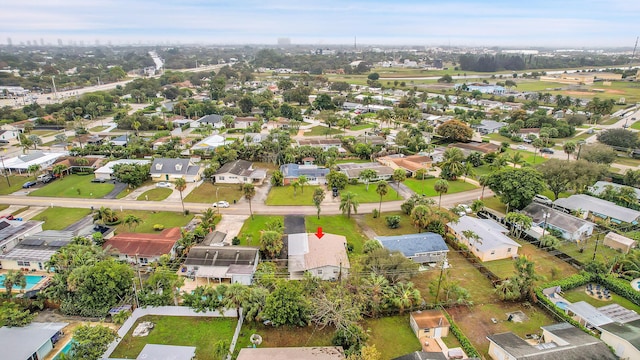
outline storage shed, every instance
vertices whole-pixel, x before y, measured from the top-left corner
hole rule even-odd
[[[624,253],[628,253],[631,249],[637,247],[637,241],[621,235],[617,234],[613,232],[609,232],[604,239],[604,245],[610,247],[614,249],[620,250]]]

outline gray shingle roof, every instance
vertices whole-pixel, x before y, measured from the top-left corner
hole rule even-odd
[[[550,208],[541,204],[533,202],[520,211],[533,219],[534,224],[542,224],[545,222],[544,217],[544,213],[549,214],[546,223],[560,229],[562,229],[572,233],[572,232],[576,231],[589,222],[555,209]]]
[[[197,120],[198,122],[206,124],[213,124],[218,123],[222,121],[222,116],[217,114],[212,114],[204,116]]]
[[[557,199],[553,204],[567,209],[574,210],[580,209],[607,216],[608,217],[629,223],[636,221],[640,216],[640,212],[635,210],[630,209],[619,206],[611,202],[587,195],[579,194],[564,198]]]
[[[381,236],[374,238],[377,240],[386,248],[392,251],[400,251],[405,257],[412,257],[419,253],[449,251],[447,246],[442,237],[438,234],[427,232],[423,233],[394,236]]]
[[[181,175],[192,174],[197,174],[200,168],[199,166],[191,165],[190,160],[188,159],[160,158],[156,158],[153,162],[150,169],[150,174],[177,174]]]
[[[236,160],[225,164],[219,168],[216,174],[220,174],[229,173],[236,175],[249,176],[245,173],[251,168],[252,164],[251,162],[244,160]]]

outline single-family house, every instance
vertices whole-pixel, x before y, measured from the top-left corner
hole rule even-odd
[[[544,360],[551,359],[574,360],[612,360],[617,359],[604,342],[567,323],[560,323],[541,327],[543,335],[533,343],[523,339],[511,332],[496,334],[487,336],[489,343],[489,356],[495,360]]]
[[[0,346],[2,349],[2,359],[7,360],[36,360],[45,359],[52,351],[55,345],[62,336],[62,330],[69,324],[60,322],[41,323],[35,322],[21,327],[10,327],[4,326],[0,328]]]
[[[75,235],[73,231],[53,230],[47,230],[27,236],[12,249],[0,256],[0,264],[3,269],[9,269],[29,271],[41,271],[46,270],[45,263],[49,261],[52,255],[61,248],[69,244]]]
[[[419,264],[425,265],[430,264],[434,264],[445,261],[449,250],[441,235],[435,233],[426,232],[422,233],[393,236],[379,236],[375,238],[385,248],[393,252],[398,251],[408,258]]]
[[[4,130],[0,130],[0,140],[6,140],[8,141],[17,138],[19,133],[21,133],[22,132],[16,129],[12,130],[6,130],[2,129]]]
[[[150,344],[146,344],[135,360],[190,360],[195,359],[196,351],[196,346],[182,346],[170,345]]]
[[[262,120],[259,119],[254,117],[236,117],[233,123],[233,127],[237,129],[246,129],[250,128],[255,124],[262,124]]]
[[[466,91],[471,92],[478,91],[484,94],[502,95],[506,93],[506,89],[502,86],[481,83],[461,84],[459,83],[454,86],[455,89],[462,88],[464,89],[466,86]]]
[[[121,164],[126,164],[145,165],[150,163],[150,160],[142,159],[118,159],[120,160],[111,161],[104,165],[94,171],[94,175],[96,179],[110,180],[112,179],[113,169],[116,165]]]
[[[592,235],[594,228],[594,224],[590,222],[558,210],[548,207],[536,202],[532,202],[519,212],[531,217],[534,227],[557,230],[562,234],[562,238],[574,242],[580,241],[586,239]],[[541,236],[542,231],[535,231],[535,233]]]
[[[259,249],[250,247],[230,246],[221,246],[214,245],[210,246],[195,246],[190,249],[186,260],[183,265],[181,275],[197,278],[203,278],[208,282],[213,279],[219,282],[240,283],[246,285],[250,285],[253,280],[253,275],[257,267],[259,260]]]
[[[510,258],[517,256],[519,244],[507,236],[508,230],[493,220],[489,219],[481,219],[469,216],[461,216],[457,222],[453,222],[447,223],[447,231],[453,235],[458,241],[462,243],[470,249],[472,253],[482,261],[489,261]],[[474,236],[464,235],[468,231],[473,231]]]
[[[209,114],[211,115],[206,115],[191,123],[190,126],[192,128],[197,128],[206,126],[211,125],[215,129],[220,129],[225,127],[225,126],[222,120],[223,116],[216,114]]]
[[[448,336],[450,326],[449,322],[441,310],[428,310],[424,311],[411,312],[410,316],[410,325],[416,336],[422,344],[424,338],[439,338]]]
[[[263,347],[259,348],[242,348],[238,355],[237,360],[271,360],[275,359],[282,360],[342,360],[346,359],[343,348],[342,347],[326,346],[322,346],[318,347],[283,347],[267,348]]]
[[[171,122],[175,128],[180,128],[186,125],[189,125],[189,127],[192,127],[192,125],[195,121],[191,119],[179,118],[172,120]]]
[[[54,167],[59,164],[66,166],[66,167],[70,173],[77,171],[88,171],[89,169],[94,171],[103,164],[104,158],[102,157],[82,156],[84,157],[63,157],[59,158],[47,169],[50,170]],[[84,159],[86,162],[79,159]]]
[[[324,184],[326,181],[325,176],[330,172],[330,168],[319,167],[316,165],[314,165],[284,164],[280,168],[281,173],[282,171],[283,177],[283,184],[288,185],[299,178],[299,177],[305,175],[309,183],[313,185]]]
[[[500,129],[507,125],[507,124],[508,123],[491,120],[484,119],[486,120],[481,120],[480,124],[472,126],[482,135],[486,135],[494,133],[498,133]]]
[[[346,153],[346,150],[342,146],[342,142],[340,139],[326,138],[315,138],[313,139],[296,139],[298,146],[306,146],[317,147],[322,148],[323,151],[326,151],[332,148],[336,148],[340,153]]]
[[[433,161],[431,157],[425,154],[421,154],[411,155],[407,156],[403,154],[394,154],[376,158],[376,161],[395,170],[395,169],[400,168],[411,174],[411,176],[414,176],[417,170],[421,168],[426,170],[432,167]]]
[[[594,217],[598,217],[616,223],[627,223],[636,224],[640,216],[640,212],[635,210],[623,207],[611,202],[584,194],[577,194],[564,198],[560,198],[555,201],[553,207],[568,212],[585,211],[585,217],[590,214]]]
[[[236,160],[225,164],[218,169],[214,176],[214,181],[217,183],[229,183],[233,184],[252,183],[262,183],[266,177],[266,169],[254,169],[251,162],[244,160]]]
[[[626,254],[633,248],[637,247],[637,241],[622,235],[613,232],[609,232],[604,238],[603,246],[604,245],[614,249],[619,250]]]
[[[368,169],[375,171],[377,176],[371,180],[373,182],[381,180],[387,180],[391,178],[394,170],[390,167],[377,162],[371,162],[367,163],[343,163],[337,165],[338,170],[342,172],[347,175],[348,179],[360,179],[360,174],[363,170]]]
[[[137,265],[146,265],[158,261],[162,255],[169,255],[173,258],[175,254],[176,243],[180,239],[181,233],[179,226],[174,228],[166,229],[159,233],[120,233],[112,237],[103,243],[103,247],[109,254],[119,260],[128,262]]]
[[[566,314],[583,326],[589,329],[599,329],[603,325],[613,322],[613,320],[590,304],[584,301],[581,301],[573,303],[568,303],[564,310]]]
[[[208,151],[212,151],[221,146],[226,145],[232,143],[232,141],[228,140],[224,137],[220,135],[214,134],[203,139],[192,146],[191,149],[192,151],[197,150],[201,150],[206,152]]]
[[[14,248],[24,238],[37,233],[42,232],[43,221],[23,221],[0,219],[0,253],[5,254]]]
[[[38,165],[41,169],[45,169],[52,165],[58,158],[68,155],[68,152],[56,152],[54,153],[50,152],[34,151],[27,154],[23,154],[18,156],[4,159],[0,164],[0,168],[4,171],[8,171],[9,174],[27,174],[30,166],[34,165]]]
[[[179,178],[183,178],[187,182],[195,182],[199,181],[204,170],[202,167],[193,164],[190,159],[159,158],[155,158],[150,168],[150,173],[152,181],[173,181]]]
[[[628,188],[632,189],[635,193],[636,199],[640,200],[640,189],[610,182],[606,181],[597,181],[593,186],[589,187],[589,192],[595,196],[599,196],[610,186],[614,190],[619,191],[623,188]]]
[[[127,145],[129,140],[129,136],[125,134],[126,135],[121,135],[113,138],[109,140],[109,143],[114,146],[125,146]]]
[[[622,359],[640,359],[640,319],[626,323],[614,322],[601,326],[600,328],[601,334],[599,338],[614,350],[615,355]]]
[[[252,144],[258,144],[264,141],[268,138],[269,134],[255,133],[245,133],[244,136],[244,142],[249,145]]]
[[[290,279],[302,279],[306,272],[323,280],[333,280],[348,276],[350,265],[346,248],[347,244],[345,236],[340,235],[325,233],[319,238],[316,234],[299,233],[288,235],[288,259]]]

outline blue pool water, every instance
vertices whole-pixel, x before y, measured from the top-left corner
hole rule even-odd
[[[26,286],[25,290],[30,290],[39,282],[46,276],[36,275],[25,275],[26,279]],[[0,289],[4,290],[4,283],[5,275],[3,274],[4,275],[0,275]],[[22,288],[16,285],[14,285],[13,289],[16,289],[21,290]]]
[[[68,354],[72,346],[73,342],[73,340],[69,340],[65,345],[56,355],[53,359],[54,360],[59,360],[60,358],[60,354]]]
[[[559,301],[555,303],[556,306],[563,310],[566,310],[568,305],[567,303],[562,301]]]

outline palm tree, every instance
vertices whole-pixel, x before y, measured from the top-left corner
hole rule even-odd
[[[386,301],[390,294],[391,288],[390,288],[388,279],[382,275],[377,275],[371,272],[370,277],[363,279],[365,292],[366,292],[372,317],[377,317],[379,311],[383,309],[385,306]]]
[[[136,227],[143,222],[141,218],[136,216],[132,214],[128,214],[124,219],[123,222],[129,229],[129,231],[132,231],[132,227],[134,230],[135,228]]]
[[[446,180],[442,179],[440,179],[435,182],[434,186],[434,190],[439,193],[439,202],[438,207],[441,207],[441,198],[443,193],[447,193],[449,189],[449,184]]]
[[[446,174],[445,177],[454,181],[460,173],[461,174],[463,170],[463,166],[462,161],[464,160],[464,156],[463,152],[459,148],[452,147],[445,150],[442,163],[439,165],[442,171]]]
[[[17,270],[9,270],[5,275],[4,283],[4,287],[6,292],[6,297],[11,297],[11,293],[14,286],[19,286],[23,291],[26,286],[26,277],[21,271]]]
[[[103,207],[99,208],[101,209],[96,210],[96,211],[93,216],[93,221],[104,225],[108,224],[112,224],[116,222],[118,219],[116,212],[109,208]]]
[[[339,208],[343,214],[347,213],[349,219],[352,211],[357,214],[357,209],[359,205],[359,201],[356,198],[357,194],[350,192],[345,192],[341,197],[341,202]]]
[[[478,180],[480,185],[482,186],[481,196],[480,199],[482,200],[484,197],[484,192],[487,185],[489,181],[489,174],[483,174],[485,175],[481,175]]]
[[[201,223],[203,227],[207,229],[211,228],[214,224],[214,220],[216,215],[212,208],[207,208],[202,214],[201,219]]]
[[[316,188],[313,195],[313,202],[317,209],[317,218],[319,219],[320,217],[321,205],[325,197],[325,193],[323,189],[321,188]]]
[[[388,194],[388,184],[387,182],[383,180],[378,183],[376,189],[376,193],[380,196],[380,200],[378,212],[380,213],[381,211],[381,205],[383,197]]]
[[[514,168],[518,165],[520,165],[524,163],[524,159],[521,153],[519,152],[514,152],[510,158],[509,160],[512,162]]]
[[[52,171],[54,175],[58,175],[61,179],[63,178],[64,174],[68,169],[68,168],[66,165],[62,164],[58,164],[54,166],[53,165]]]
[[[74,163],[78,165],[81,169],[82,172],[83,168],[89,164],[89,160],[85,158],[79,157],[81,158],[76,158],[74,159]]]
[[[403,314],[405,309],[413,307],[421,298],[419,290],[415,289],[412,282],[405,282],[407,283],[399,282],[394,288],[394,292],[392,302],[395,306],[399,308],[401,316]]]
[[[476,173],[475,169],[473,165],[470,161],[466,161],[464,165],[463,172],[464,177],[463,181],[466,182],[467,177],[472,176],[472,177],[476,175]]]
[[[183,211],[183,215],[185,213],[185,209],[183,199],[183,192],[186,188],[186,180],[183,178],[179,178],[175,180],[175,189],[179,191],[180,195],[180,198]]]
[[[240,307],[247,297],[248,293],[248,289],[246,286],[239,283],[233,283],[227,287],[227,289],[224,295],[223,302],[224,306],[228,308],[235,307],[236,309],[238,320],[240,317]]]
[[[626,254],[620,262],[620,271],[622,275],[628,278],[636,278],[640,277],[640,251],[636,250],[632,250],[630,253]]]
[[[41,167],[39,164],[33,164],[28,166],[27,170],[30,176],[31,176],[32,172],[36,177],[39,171],[40,171]]]
[[[396,182],[397,190],[397,195],[398,197],[400,192],[399,183],[404,181],[405,179],[406,181],[406,172],[404,169],[398,168],[396,169],[395,169],[392,175],[392,179]]]
[[[477,244],[483,244],[482,239],[478,234],[471,230],[464,230],[463,232],[462,230],[462,235],[466,238],[467,242],[469,245],[470,249],[473,249],[474,245]]]
[[[291,185],[293,188],[294,197],[295,197],[297,193],[297,189],[301,186],[300,185],[299,181],[296,180],[291,183]]]
[[[413,208],[410,216],[414,226],[418,228],[420,232],[427,227],[431,219],[430,218],[433,213],[432,209],[426,205],[418,205]]]
[[[575,152],[577,144],[573,141],[567,141],[563,146],[563,150],[567,155],[567,162],[569,159],[571,154]]]
[[[377,174],[375,170],[371,169],[366,169],[362,171],[361,171],[359,175],[359,177],[366,185],[366,191],[368,191],[369,186],[370,182],[376,178]]]
[[[245,183],[242,188],[245,199],[247,199],[249,203],[251,218],[254,219],[253,213],[252,212],[251,201],[253,197],[254,197],[256,193],[254,185],[249,183]]]
[[[309,182],[309,180],[307,176],[305,175],[300,175],[297,181],[301,189],[302,195],[304,192],[304,186],[308,184]]]

